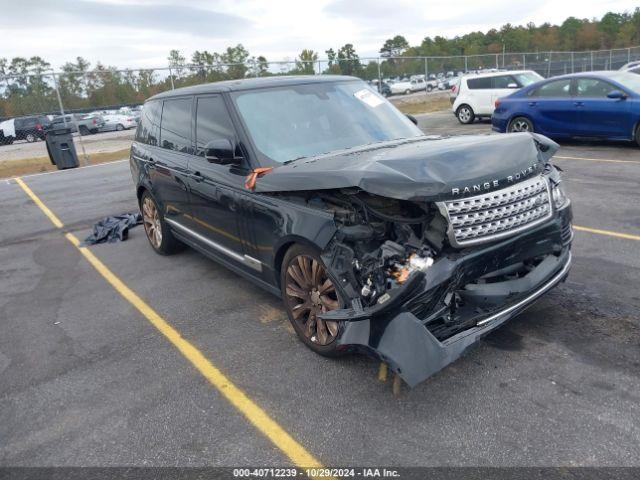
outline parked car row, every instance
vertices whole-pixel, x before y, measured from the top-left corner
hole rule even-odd
[[[17,140],[25,140],[30,143],[45,138],[46,130],[50,127],[51,122],[47,116],[26,116],[7,120],[0,123],[0,144],[10,144]]]
[[[132,108],[124,107],[119,110],[109,111],[97,111],[86,114],[68,114],[55,116],[37,115],[18,117],[0,122],[0,144],[10,144],[15,141],[24,140],[30,143],[45,139],[48,129],[65,126],[73,132],[82,135],[95,134],[101,132],[126,130],[136,128],[140,115],[140,107]]]

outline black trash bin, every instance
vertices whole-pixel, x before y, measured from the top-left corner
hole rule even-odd
[[[77,154],[71,132],[71,128],[62,125],[55,126],[48,131],[46,135],[46,144],[48,153],[52,164],[56,165],[59,170],[71,168],[77,168],[79,165]]]

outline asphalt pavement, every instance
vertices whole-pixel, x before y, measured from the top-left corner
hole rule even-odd
[[[564,171],[575,215],[574,265],[568,280],[524,313],[490,335],[464,357],[412,390],[404,387],[394,396],[391,373],[381,379],[380,363],[360,355],[334,360],[315,355],[296,339],[278,300],[235,274],[191,250],[167,258],[153,253],[141,227],[133,229],[127,242],[94,246],[89,249],[112,273],[138,295],[294,439],[324,465],[453,466],[640,466],[640,213],[640,149],[628,144],[563,143],[556,162]],[[136,211],[135,194],[127,161],[23,178],[24,182],[65,226],[58,230],[14,180],[0,182],[0,401],[0,465],[47,466],[184,466],[291,465],[291,457],[269,440],[162,335],[135,307],[113,288],[62,234],[69,231],[82,240],[102,216]],[[487,122],[462,127],[449,112],[419,117],[420,125],[427,133],[451,135],[490,132]]]

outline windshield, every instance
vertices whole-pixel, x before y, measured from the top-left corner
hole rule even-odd
[[[525,87],[531,84],[543,79],[543,77],[538,74],[534,72],[528,72],[526,73],[518,73],[513,75],[520,84],[521,86]]]
[[[320,83],[238,92],[232,96],[257,149],[264,155],[275,162],[284,162],[295,159],[378,142],[419,136],[424,135],[413,123],[382,97],[361,81],[338,83]]]
[[[624,87],[636,93],[640,93],[640,76],[632,73],[624,72],[616,72],[608,75],[611,79],[619,83]]]

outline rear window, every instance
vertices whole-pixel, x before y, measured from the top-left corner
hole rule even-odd
[[[157,146],[158,144],[160,122],[160,118],[162,107],[162,102],[156,101],[146,102],[143,108],[139,125],[136,132],[136,141],[153,146]]]
[[[492,89],[492,81],[491,77],[483,77],[481,78],[467,79],[467,84],[469,89]]]
[[[510,75],[502,75],[500,76],[492,77],[492,88],[499,89],[504,89],[509,88],[509,84],[516,84],[514,78]]]
[[[161,147],[165,149],[172,150],[184,153],[191,153],[191,110],[192,98],[182,98],[165,100],[163,105],[160,136]]]
[[[552,97],[556,98],[571,97],[571,79],[564,79],[549,82],[544,84],[536,89],[532,90],[531,96],[540,97]]]

